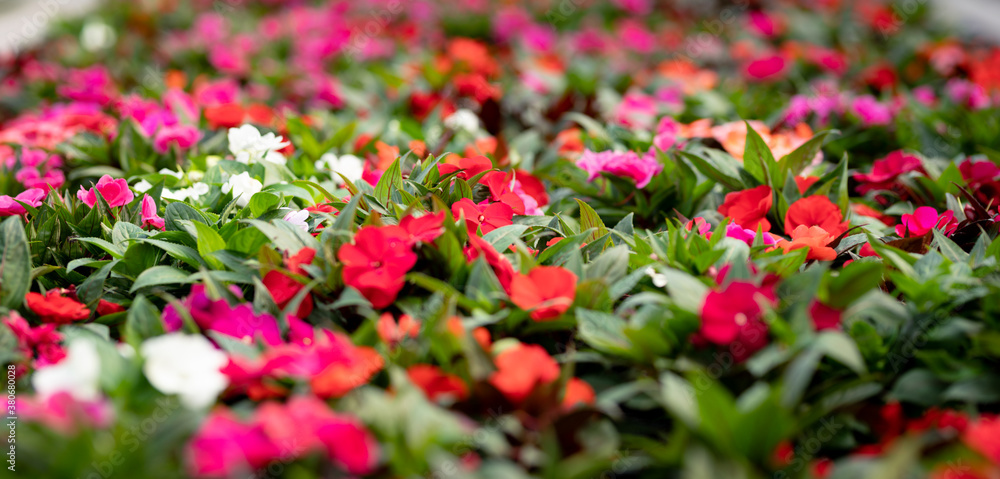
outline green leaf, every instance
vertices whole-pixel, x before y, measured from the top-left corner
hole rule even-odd
[[[619,317],[606,313],[579,308],[576,311],[576,316],[579,326],[578,332],[582,340],[594,348],[608,353],[621,355],[626,357],[630,356],[631,343],[624,333],[625,321]]]
[[[403,184],[401,168],[401,162],[402,158],[397,158],[381,177],[376,186],[374,195],[380,203],[387,205],[391,197],[391,193],[395,190],[402,188]]]
[[[153,245],[163,250],[169,255],[174,258],[184,262],[193,267],[198,268],[205,264],[203,260],[196,250],[188,246],[161,240],[148,238],[144,238],[139,241]]]
[[[850,368],[859,375],[864,375],[867,371],[864,360],[860,352],[856,343],[845,333],[841,331],[825,331],[820,334],[815,346],[823,351],[825,355],[841,363]]]
[[[493,246],[495,250],[502,253],[508,249],[529,227],[525,225],[515,224],[498,227],[482,237]]]
[[[579,198],[575,198],[580,210],[580,222],[581,230],[588,230],[595,227],[597,229],[587,237],[585,241],[589,243],[594,241],[608,234],[608,230],[601,218],[591,206]]]
[[[188,273],[178,269],[168,266],[156,266],[145,271],[138,277],[129,292],[134,292],[143,288],[171,284],[182,284],[188,282]]]
[[[164,327],[159,310],[143,295],[137,295],[127,313],[125,328],[125,336],[129,343],[136,346],[146,339],[156,336],[164,334]]]
[[[276,195],[262,191],[253,195],[247,205],[247,206],[252,217],[258,218],[267,212],[275,208],[280,202],[280,198]]]
[[[805,143],[801,145],[792,152],[781,158],[778,162],[778,169],[779,173],[777,179],[781,182],[775,184],[783,184],[787,178],[797,176],[802,172],[804,168],[810,164],[822,147],[828,136],[838,131],[834,130],[827,130],[817,134]]]
[[[0,223],[0,247],[2,251],[0,258],[0,304],[6,307],[14,309],[21,307],[25,295],[30,290],[32,265],[30,249],[20,217],[12,216]]]
[[[201,212],[187,204],[182,202],[173,202],[166,206],[164,215],[165,223],[165,229],[168,231],[185,231],[178,221],[187,220],[208,224],[212,224]]]
[[[768,174],[769,168],[775,168],[775,160],[769,147],[759,134],[754,130],[748,122],[744,121],[747,128],[747,134],[744,152],[743,163],[744,169],[752,176],[762,184],[768,184],[772,181]]]
[[[214,269],[225,269],[221,261],[211,255],[213,252],[225,249],[226,243],[219,234],[209,225],[198,222],[192,222],[197,232],[197,242],[198,252],[207,263]]]

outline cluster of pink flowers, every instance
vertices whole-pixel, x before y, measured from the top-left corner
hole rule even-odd
[[[595,152],[586,149],[577,161],[577,165],[588,173],[588,181],[592,181],[603,173],[631,179],[636,183],[636,187],[641,189],[647,186],[655,176],[662,171],[663,165],[657,160],[655,151],[651,150],[641,157],[633,151],[621,152],[609,151]]]

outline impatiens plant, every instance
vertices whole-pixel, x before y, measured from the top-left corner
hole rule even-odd
[[[12,438],[10,469],[27,477],[348,477],[591,478],[595,477],[890,478],[993,478],[1000,475],[1000,216],[1000,47],[953,34],[926,16],[926,7],[864,2],[730,2],[726,5],[622,0],[574,5],[531,2],[114,1],[86,18],[65,21],[43,43],[0,58],[0,354],[7,368]]]

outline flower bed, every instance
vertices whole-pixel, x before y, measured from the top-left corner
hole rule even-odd
[[[1000,247],[997,210],[1000,196],[1000,48],[944,30],[927,18],[924,4],[790,0],[772,8],[741,0],[710,9],[693,2],[473,2],[166,1],[113,3],[93,17],[66,23],[39,47],[0,61],[0,338],[0,356],[8,366],[9,469],[31,477],[557,477],[1000,478]]]

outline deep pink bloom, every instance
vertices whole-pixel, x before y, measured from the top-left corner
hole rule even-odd
[[[22,202],[36,208],[42,205],[42,201],[46,195],[46,191],[39,188],[32,188],[24,191],[12,198],[8,195],[0,196],[0,217],[26,214],[26,210],[18,201]]]
[[[854,173],[853,178],[862,184],[857,187],[857,193],[865,194],[870,191],[889,190],[893,189],[899,176],[905,173],[913,171],[923,171],[922,163],[918,157],[904,153],[901,149],[891,153],[885,157],[874,162],[870,173]]]
[[[77,400],[69,392],[61,391],[46,397],[34,397],[18,398],[15,406],[19,417],[24,421],[39,422],[64,435],[73,435],[81,427],[104,428],[111,424],[113,417],[113,408],[107,400],[101,399],[90,401]]]
[[[893,113],[890,107],[881,103],[874,97],[870,95],[865,95],[855,99],[852,105],[852,109],[861,121],[863,125],[868,126],[887,125],[891,123],[893,118]]]
[[[176,145],[179,151],[186,151],[192,147],[201,137],[201,133],[197,128],[187,125],[174,125],[162,127],[156,134],[154,138],[154,149],[161,154],[169,151],[171,145]]]
[[[36,358],[35,366],[43,366],[57,363],[65,357],[66,353],[61,344],[62,336],[57,330],[57,324],[43,324],[33,328],[28,322],[14,310],[2,321],[13,333],[17,340],[19,352],[28,359]]]
[[[157,207],[153,198],[146,194],[143,198],[141,207],[142,225],[143,227],[150,226],[160,230],[165,230],[165,220],[157,214]]]
[[[733,238],[742,241],[751,246],[756,238],[756,230],[746,229],[734,223],[729,223],[726,228],[726,237]],[[764,245],[774,245],[778,242],[769,232],[762,232],[762,239]]]
[[[649,184],[653,177],[660,173],[664,167],[656,159],[655,151],[652,151],[641,157],[634,152],[616,152],[612,151],[596,152],[585,150],[576,164],[588,173],[588,181],[594,181],[602,172],[617,176],[629,178],[634,180],[637,188],[643,188]]]
[[[99,191],[101,195],[110,207],[124,206],[134,200],[134,195],[125,179],[114,179],[109,175],[104,175],[99,180],[95,186],[89,190],[84,189],[82,186],[78,192],[77,197],[92,209],[97,202],[97,192]]]
[[[814,300],[809,309],[809,314],[812,319],[816,331],[831,330],[836,330],[841,329],[842,311],[822,303],[818,301]]]
[[[954,213],[950,210],[945,211],[939,215],[936,209],[932,207],[924,206],[916,209],[913,214],[906,214],[902,215],[901,222],[895,228],[897,235],[901,237],[917,237],[926,235],[933,229],[939,229],[946,235],[950,236],[957,228],[957,222],[954,217]]]
[[[779,55],[773,55],[771,56],[763,57],[752,61],[746,66],[745,73],[748,78],[755,80],[770,80],[782,77],[785,71],[787,62],[783,56]]]

